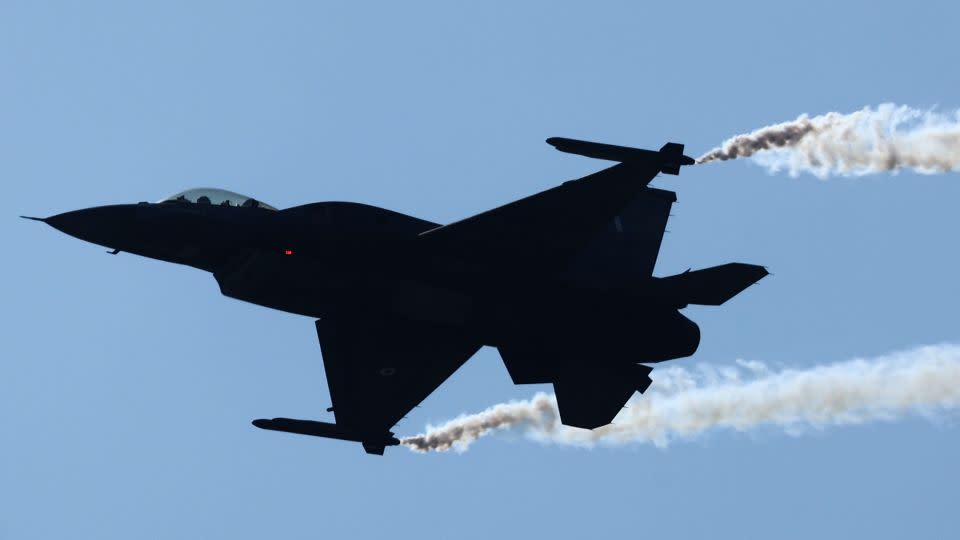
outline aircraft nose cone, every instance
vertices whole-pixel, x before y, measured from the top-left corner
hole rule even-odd
[[[134,209],[129,205],[114,205],[83,209],[64,213],[47,218],[45,222],[51,226],[67,234],[77,238],[110,247],[118,235],[128,230],[134,219]]]

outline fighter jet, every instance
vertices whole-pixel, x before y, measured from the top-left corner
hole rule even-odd
[[[400,444],[391,429],[484,345],[497,348],[514,384],[553,384],[562,423],[590,430],[610,423],[635,391],[644,392],[651,384],[649,364],[693,355],[701,341],[699,327],[679,311],[690,304],[720,305],[768,274],[763,266],[732,263],[666,277],[652,275],[675,193],[647,185],[661,173],[675,175],[695,161],[683,153],[683,144],[669,143],[656,151],[554,137],[546,141],[561,151],[616,162],[609,168],[462,220],[444,225],[374,206],[347,202],[318,202],[280,210],[261,201],[220,189],[191,189],[156,202],[99,206],[36,219],[72,236],[112,249],[210,271],[225,296],[314,318],[336,423],[280,418],[253,420],[258,428],[360,442],[368,453],[383,454],[385,447]]]

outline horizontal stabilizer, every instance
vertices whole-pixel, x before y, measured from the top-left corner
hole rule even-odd
[[[562,424],[588,429],[593,429],[610,423],[623,407],[635,391],[644,392],[652,382],[649,375],[653,368],[640,364],[624,364],[616,366],[596,366],[586,367],[560,375],[553,383]]]
[[[552,137],[545,141],[560,151],[598,159],[628,163],[655,163],[662,173],[677,175],[682,165],[693,165],[696,161],[688,156],[683,155],[684,145],[676,143],[667,143],[659,151],[655,151],[559,137]]]
[[[263,429],[336,439],[361,442],[365,450],[369,453],[382,455],[385,447],[399,445],[400,441],[389,432],[377,435],[363,434],[350,430],[332,423],[284,418],[275,418],[273,419],[258,419],[251,422],[254,426]]]
[[[655,286],[657,296],[667,298],[679,305],[693,304],[706,305],[721,305],[767,275],[768,271],[763,266],[741,263],[729,263],[724,265],[693,271],[658,279]]]

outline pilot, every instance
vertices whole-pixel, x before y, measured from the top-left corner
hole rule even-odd
[[[196,202],[198,204],[206,205],[210,205],[212,203],[211,202],[210,198],[204,195],[199,197]]]
[[[245,201],[242,205],[242,207],[251,208],[257,208],[261,205],[260,204],[257,200],[250,198]]]

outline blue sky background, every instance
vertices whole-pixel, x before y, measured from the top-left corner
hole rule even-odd
[[[92,205],[155,200],[190,186],[212,185],[247,193],[280,207],[322,200],[358,200],[445,223],[594,171],[601,163],[556,152],[542,141],[549,136],[577,137],[654,148],[672,139],[696,156],[733,134],[809,112],[848,111],[886,101],[951,109],[960,105],[955,2],[640,3],[634,2],[319,3],[269,2],[56,3],[5,0],[0,5],[0,235],[4,250],[0,296],[0,538],[281,538],[488,537],[943,538],[956,536],[960,435],[953,417],[834,428],[794,438],[772,429],[746,434],[719,432],[663,450],[643,445],[589,450],[547,446],[515,437],[486,437],[465,454],[419,455],[393,447],[383,459],[365,455],[357,444],[264,432],[249,425],[252,418],[279,416],[326,419],[329,400],[312,320],[225,299],[207,273],[128,255],[115,256],[16,215],[49,215]],[[775,274],[721,308],[690,308],[704,335],[698,354],[682,363],[730,364],[737,357],[799,367],[960,338],[956,311],[960,185],[956,176],[883,175],[854,179],[772,176],[745,161],[694,167],[656,183],[679,194],[657,268],[658,276],[735,260],[768,265]],[[418,433],[424,425],[549,387],[514,387],[495,351],[484,349],[396,429],[402,435]]]

